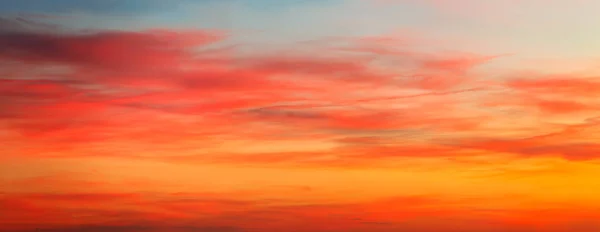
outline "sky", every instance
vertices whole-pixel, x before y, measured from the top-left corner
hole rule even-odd
[[[285,231],[296,232],[496,232],[549,232],[600,231],[600,78],[600,29],[596,24],[600,0],[269,0],[56,0],[0,1],[0,231],[92,232],[243,232]]]

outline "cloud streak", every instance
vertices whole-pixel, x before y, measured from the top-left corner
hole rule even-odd
[[[548,210],[525,210],[517,208],[495,209],[468,209],[459,207],[466,202],[483,200],[460,199],[456,200],[431,198],[427,196],[407,196],[350,204],[295,204],[283,201],[264,202],[240,201],[202,197],[202,194],[183,195],[131,194],[46,194],[14,196],[8,195],[2,197],[1,204],[12,209],[12,213],[1,211],[3,216],[5,228],[18,231],[147,231],[258,231],[273,229],[293,228],[298,231],[316,231],[341,230],[364,231],[371,229],[377,231],[385,231],[391,229],[404,229],[408,230],[454,228],[461,231],[476,231],[483,228],[488,228],[489,223],[499,226],[498,231],[506,230],[538,228],[541,224],[562,216],[559,208]],[[520,224],[518,220],[526,220],[538,213],[548,215],[547,219],[525,225]],[[591,219],[589,213],[582,213],[571,212],[582,220]],[[542,227],[555,231],[568,231],[569,228],[554,230],[550,227]],[[77,208],[78,204],[87,204],[85,209]],[[31,218],[37,218],[35,223],[27,223]],[[72,218],[73,214],[82,215],[76,219]],[[561,226],[563,222],[558,221],[554,226]],[[63,225],[55,225],[58,221]],[[402,206],[397,208],[389,206]]]

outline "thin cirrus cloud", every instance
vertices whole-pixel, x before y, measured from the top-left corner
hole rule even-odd
[[[516,61],[521,54],[512,50],[489,53],[512,45],[482,50],[447,49],[448,42],[428,38],[414,28],[438,31],[429,21],[412,22],[415,27],[398,34],[345,34],[299,42],[290,40],[276,46],[245,41],[244,32],[237,30],[160,27],[151,29],[79,29],[47,22],[39,15],[4,16],[0,21],[0,135],[4,145],[0,147],[0,228],[17,231],[450,231],[553,231],[592,230],[596,227],[598,189],[593,177],[598,175],[597,91],[600,81],[594,73],[569,70],[558,73],[541,71],[543,63],[526,70],[518,66],[498,72],[497,62]],[[396,0],[392,6],[354,1],[348,10],[367,3],[370,10],[406,4],[424,11],[409,20],[422,20],[437,9],[441,18],[454,18],[445,2],[427,1],[433,5]],[[57,5],[69,5],[101,18],[109,8],[62,1]],[[119,10],[133,16],[145,15],[158,6],[148,3],[143,9],[125,5]],[[41,4],[23,9],[50,16],[60,11]],[[316,15],[336,18],[329,7]],[[283,23],[307,12],[290,13]],[[299,10],[317,9],[317,2]],[[329,1],[327,7],[342,3]],[[468,39],[476,43],[480,35]]]

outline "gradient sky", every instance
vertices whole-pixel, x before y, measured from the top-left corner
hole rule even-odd
[[[600,86],[600,29],[597,25],[600,1],[590,0],[127,0],[29,0],[0,2],[0,231],[93,232],[117,231],[186,232],[288,231],[293,232],[481,232],[549,232],[600,231]]]

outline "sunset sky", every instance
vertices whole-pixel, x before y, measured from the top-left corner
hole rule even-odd
[[[600,232],[600,35],[599,0],[151,0],[0,0],[0,231],[23,232],[414,232]]]

